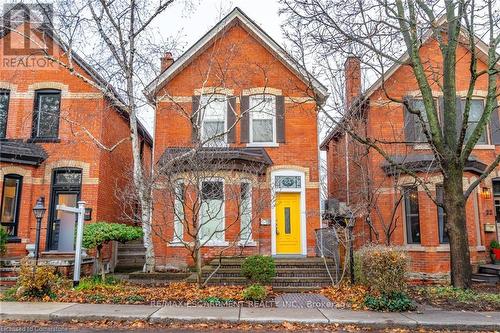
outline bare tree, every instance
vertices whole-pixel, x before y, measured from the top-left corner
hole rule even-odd
[[[312,62],[329,80],[334,81],[335,67],[329,67],[337,56],[357,54],[373,76],[378,76],[385,96],[389,101],[403,105],[417,120],[433,153],[443,179],[444,200],[442,205],[446,213],[450,246],[451,276],[454,287],[469,288],[471,283],[471,266],[466,224],[465,204],[471,193],[500,163],[500,155],[464,190],[463,181],[464,167],[477,143],[483,135],[493,112],[497,112],[498,47],[500,42],[499,15],[493,0],[477,1],[448,0],[442,1],[396,0],[392,2],[373,0],[360,0],[349,3],[333,0],[282,0],[283,10],[289,18],[288,35],[306,59],[314,58]],[[423,103],[424,108],[416,108],[410,101],[395,97],[393,92],[386,90],[388,69],[395,64],[408,65],[414,74]],[[392,166],[415,178],[416,182],[431,196],[431,192],[418,175],[393,160],[387,152],[387,147],[394,144],[403,143],[396,140],[387,142],[358,133],[355,129],[344,126],[343,129],[359,142],[380,153]],[[470,63],[467,92],[463,101],[463,108],[457,108],[457,51],[462,44],[469,49]],[[472,98],[479,80],[484,80],[488,86],[483,112],[473,126],[470,121]],[[419,51],[423,44],[430,38],[436,41],[442,60],[437,64],[430,64]],[[439,89],[442,94],[441,120],[434,100],[433,89]],[[484,44],[477,36],[479,34],[487,40]],[[486,66],[477,66],[481,60]],[[344,125],[336,121],[336,125]]]

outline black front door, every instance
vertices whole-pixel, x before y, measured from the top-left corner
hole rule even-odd
[[[74,236],[76,221],[76,214],[56,210],[57,205],[63,205],[71,207],[77,207],[77,203],[80,198],[81,184],[81,170],[77,169],[58,169],[53,172],[52,185],[50,206],[48,231],[47,235],[48,249],[53,251],[66,252],[70,252],[74,250]]]

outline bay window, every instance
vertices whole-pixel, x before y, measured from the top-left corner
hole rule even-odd
[[[250,182],[242,182],[240,188],[240,239],[242,243],[248,242],[252,240],[252,227],[251,223],[252,219],[252,191]]]
[[[406,229],[407,243],[410,244],[420,244],[421,240],[420,226],[419,213],[419,208],[418,191],[417,187],[405,187],[403,191],[404,199],[404,209]]]
[[[205,243],[210,242],[215,242],[215,243],[224,241],[225,218],[224,205],[224,185],[222,181],[218,180],[212,180],[208,181],[202,181],[201,186],[200,226],[198,235],[201,241]]]

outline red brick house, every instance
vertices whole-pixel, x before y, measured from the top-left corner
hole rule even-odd
[[[312,78],[270,37],[237,7],[175,61],[168,54],[162,61],[162,72],[146,89],[147,96],[156,101],[154,162],[157,169],[162,169],[173,155],[195,149],[197,153],[189,159],[198,161],[178,172],[176,194],[182,193],[177,199],[179,205],[167,207],[161,203],[162,192],[156,193],[153,222],[155,233],[155,253],[158,265],[190,264],[191,260],[184,246],[194,240],[188,231],[195,218],[187,219],[186,201],[190,190],[186,188],[186,178],[209,164],[218,170],[211,170],[210,176],[200,180],[191,190],[201,195],[202,205],[219,207],[212,222],[206,224],[206,230],[197,235],[204,240],[203,255],[208,258],[227,246],[226,255],[238,253],[251,254],[314,256],[315,229],[320,228],[318,161],[319,157],[316,97],[323,101],[327,96],[326,88]],[[238,215],[233,224],[230,218],[240,200],[252,208],[247,213]],[[202,207],[197,223],[203,224],[209,208]],[[263,204],[256,202],[264,196],[269,199]],[[237,198],[231,199],[229,193],[239,193]],[[204,193],[211,188],[213,193]]]
[[[26,246],[35,242],[35,230],[36,222],[32,209],[38,197],[44,197],[47,210],[42,222],[40,250],[55,253],[65,253],[73,251],[74,218],[65,216],[56,210],[56,205],[61,204],[76,206],[76,201],[83,200],[90,211],[86,223],[98,221],[119,222],[122,215],[122,207],[115,197],[116,190],[128,183],[132,158],[129,138],[130,133],[127,114],[114,106],[103,91],[92,86],[63,68],[45,59],[38,46],[25,48],[28,39],[7,29],[0,33],[0,197],[1,225],[9,234],[6,257],[20,257],[27,254]],[[58,41],[45,32],[43,25],[35,27],[26,22],[10,27],[30,33],[33,39],[44,40],[54,56],[64,62],[68,61]],[[110,86],[79,57],[74,53],[73,58],[76,70],[101,87]],[[144,128],[139,126],[143,139],[145,161],[151,157],[152,139]],[[97,143],[110,147],[123,140],[112,152],[102,148]]]
[[[336,205],[350,207],[356,215],[355,236],[358,245],[370,242],[387,242],[386,229],[391,228],[390,244],[403,245],[412,256],[412,269],[440,279],[449,271],[449,247],[445,227],[445,214],[426,194],[421,186],[415,186],[412,178],[394,171],[380,154],[361,145],[337,125],[319,146],[327,155],[329,209]],[[429,185],[433,195],[440,201],[442,191],[439,185],[442,180],[436,169],[432,152],[428,144],[404,144],[410,142],[426,141],[419,125],[401,104],[390,101],[382,89],[382,83],[391,97],[401,100],[405,98],[416,107],[420,106],[419,89],[410,67],[405,65],[395,65],[386,73],[384,82],[380,79],[362,93],[360,59],[352,57],[345,62],[346,115],[341,121],[351,121],[354,129],[364,137],[376,138],[383,142],[401,142],[384,148],[393,159],[418,173]],[[497,167],[476,189],[467,202],[467,226],[472,264],[489,262],[488,246],[492,240],[497,239],[500,220],[500,168]],[[498,107],[494,112],[485,134],[474,149],[464,174],[464,186],[468,186],[500,153],[500,131],[499,112]],[[461,44],[458,49],[456,70],[458,96],[463,97],[456,102],[460,104],[468,89],[470,57],[468,48]],[[420,49],[421,58],[428,68],[440,68],[442,60],[437,42],[430,37]],[[480,116],[487,91],[487,79],[481,76],[476,85],[472,106],[476,110],[475,114]],[[432,87],[438,106],[443,92],[435,83]],[[483,55],[488,46],[478,43],[477,51]],[[366,206],[367,196],[371,196],[374,204]],[[485,62],[479,61],[478,69],[486,68]],[[475,119],[473,114],[469,122],[473,123]],[[356,157],[358,163],[351,163]]]

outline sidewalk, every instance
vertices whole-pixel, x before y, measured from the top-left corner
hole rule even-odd
[[[304,309],[290,308],[202,307],[198,307],[131,305],[90,304],[62,303],[42,303],[0,302],[0,320],[7,320],[109,320],[143,320],[153,322],[177,320],[246,322],[263,323],[298,322],[296,323],[349,324],[376,327],[407,327],[412,328],[421,327],[439,329],[500,330],[500,312],[477,312],[445,311],[437,310],[418,313],[385,313],[317,308],[308,308]]]

